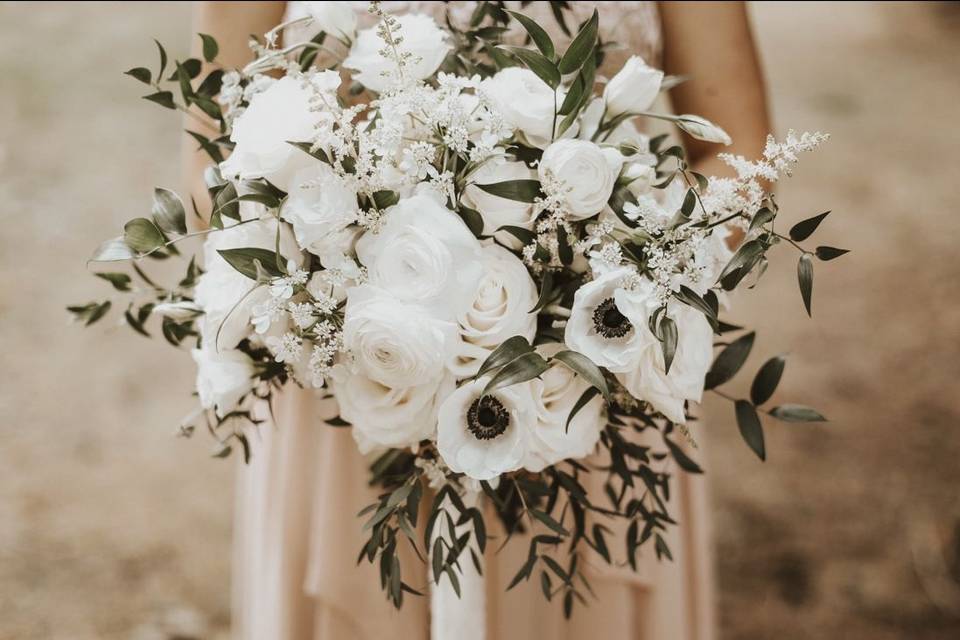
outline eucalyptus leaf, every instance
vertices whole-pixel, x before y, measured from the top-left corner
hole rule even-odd
[[[202,33],[198,34],[202,41],[202,50],[204,59],[208,62],[213,62],[219,52],[219,47],[215,38],[207,34]]]
[[[781,379],[785,367],[786,359],[781,356],[777,356],[768,360],[761,368],[756,375],[751,386],[750,396],[753,404],[758,406],[763,404],[768,401],[775,391]]]
[[[160,65],[157,75],[158,79],[162,77],[164,73],[167,63],[168,58],[165,50],[161,43],[158,40],[154,39],[154,41],[158,49],[160,61]]]
[[[124,227],[124,242],[133,250],[139,254],[143,254],[151,252],[163,246],[165,242],[165,238],[160,230],[153,221],[145,218],[137,218],[128,222]]]
[[[235,248],[218,250],[218,254],[229,264],[242,274],[252,280],[258,280],[258,274],[257,263],[267,273],[275,278],[284,275],[278,266],[280,258],[274,251],[260,248]]]
[[[702,468],[684,452],[682,448],[664,436],[664,440],[677,463],[680,468],[689,473],[699,474],[703,472]]]
[[[90,260],[100,262],[130,260],[137,256],[126,243],[123,237],[117,237],[106,241],[97,248]]]
[[[551,60],[554,58],[555,52],[554,44],[546,31],[532,19],[522,13],[508,10],[507,13],[519,22],[529,34],[533,42],[544,56]]]
[[[574,72],[582,66],[590,53],[594,50],[597,41],[599,18],[596,8],[591,17],[583,26],[569,46],[559,62],[558,67],[559,72],[564,75]]]
[[[517,335],[507,339],[491,353],[483,363],[474,377],[477,378],[492,370],[503,366],[521,355],[533,351],[533,347],[524,336]]]
[[[538,52],[520,47],[510,46],[501,46],[500,48],[507,50],[518,59],[531,71],[547,84],[550,88],[555,90],[560,85],[561,77],[556,65],[550,60]]]
[[[142,67],[135,67],[123,73],[132,77],[145,84],[151,84],[152,77],[149,69]]]
[[[792,240],[799,242],[805,240],[811,236],[820,224],[831,212],[827,211],[801,221],[794,225],[789,231],[789,235]]]
[[[714,361],[705,378],[705,389],[711,389],[727,382],[734,377],[748,358],[755,339],[755,332],[750,332],[739,338],[724,348]]]
[[[529,179],[517,179],[488,184],[476,184],[477,187],[486,192],[496,196],[511,200],[528,203],[533,203],[536,198],[542,195],[540,184],[539,180]]]
[[[549,368],[547,361],[534,351],[530,351],[511,361],[500,369],[486,384],[481,394],[485,396],[499,389],[531,380],[539,376]]]
[[[810,254],[806,253],[800,257],[798,264],[798,280],[802,298],[808,316],[812,316],[812,311],[811,307],[812,301],[813,277],[813,263]]]
[[[668,374],[675,356],[678,342],[678,332],[676,324],[670,317],[663,317],[660,321],[658,326],[659,332],[658,339],[660,340],[662,353],[664,358],[664,372]]]
[[[554,355],[552,359],[559,361],[576,373],[580,375],[592,386],[598,389],[609,402],[609,389],[605,378],[600,368],[595,364],[586,356],[575,351],[569,350],[561,351]]]
[[[107,281],[118,291],[130,291],[131,277],[125,273],[109,272],[96,272],[94,275]]]
[[[153,205],[151,210],[153,219],[157,226],[165,232],[183,235],[187,233],[185,210],[180,197],[172,191],[159,187],[154,189]]]
[[[741,435],[747,444],[762,461],[765,460],[765,447],[763,429],[755,408],[751,403],[745,400],[737,400],[735,404],[735,410],[737,422]]]
[[[161,91],[142,97],[145,99],[172,110],[176,110],[176,104],[175,104],[172,92],[168,91]]]
[[[827,419],[814,409],[803,405],[795,404],[785,404],[773,408],[768,414],[780,420],[788,422],[825,422]]]
[[[461,204],[457,211],[458,214],[476,238],[483,238],[484,221],[482,215],[476,210]]]
[[[584,391],[571,409],[565,424],[565,433],[569,428],[569,426],[574,418],[584,407],[588,405],[593,398],[597,396],[600,392],[596,387],[590,386]]]
[[[822,261],[828,261],[839,257],[849,252],[849,250],[826,246],[818,246],[815,251],[816,257]]]

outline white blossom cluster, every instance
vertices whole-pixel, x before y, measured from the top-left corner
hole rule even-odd
[[[486,481],[520,469],[533,471],[593,452],[605,424],[603,401],[598,396],[569,416],[591,383],[555,357],[560,351],[575,350],[612,382],[619,407],[648,407],[677,424],[685,422],[687,403],[700,400],[713,352],[713,330],[703,312],[676,297],[684,288],[705,297],[731,257],[725,216],[753,216],[764,196],[762,183],[787,174],[798,153],[817,147],[826,136],[790,134],[783,144],[770,140],[761,161],[723,156],[739,172],[736,179],[711,179],[704,194],[692,187],[684,170],[668,186],[654,146],[620,115],[647,111],[660,89],[663,75],[634,56],[561,132],[559,111],[570,85],[552,88],[528,68],[508,66],[487,77],[438,71],[453,49],[453,38],[425,14],[389,15],[375,2],[376,27],[358,31],[351,10],[314,2],[311,19],[347,48],[339,67],[303,70],[288,58],[299,46],[277,49],[275,37],[253,48],[259,59],[242,73],[225,73],[220,100],[228,114],[234,151],[219,169],[241,196],[241,219],[210,235],[195,302],[203,312],[198,387],[203,404],[223,416],[235,410],[259,382],[278,370],[300,385],[329,388],[362,451],[429,446],[439,457],[417,462],[432,484],[440,485],[451,472]],[[490,354],[519,335],[547,367],[516,384],[485,390],[493,374],[477,375]],[[669,371],[655,326],[671,319],[678,337]],[[720,139],[723,131],[696,116],[685,116],[684,125]],[[350,104],[351,86],[359,86],[363,102]],[[562,334],[538,335],[541,325],[562,329]],[[279,80],[262,74],[268,67],[285,71]],[[698,193],[693,213],[689,209],[690,193]],[[353,74],[344,84],[340,68]]]

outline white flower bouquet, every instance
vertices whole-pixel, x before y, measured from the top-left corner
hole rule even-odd
[[[222,458],[239,444],[247,456],[253,405],[294,384],[335,400],[340,414],[330,425],[350,429],[360,450],[371,455],[372,482],[383,488],[381,498],[366,509],[361,559],[379,563],[383,587],[396,606],[417,589],[403,580],[396,547],[403,538],[429,553],[435,583],[446,577],[457,591],[467,550],[478,566],[488,538],[484,517],[494,513],[508,532],[540,528],[513,585],[540,570],[545,595],[563,597],[566,613],[583,597],[582,553],[635,566],[638,548],[652,540],[658,557],[671,555],[661,532],[675,524],[667,510],[672,469],[700,473],[688,424],[692,404],[736,375],[751,350],[754,334],[720,320],[729,292],[763,275],[769,250],[783,243],[799,250],[799,288],[809,313],[813,257],[830,261],[845,251],[822,246],[810,251],[801,246],[827,214],[815,216],[782,233],[775,228],[779,208],[763,186],[788,173],[799,152],[816,148],[827,136],[810,133],[769,142],[760,160],[723,156],[738,177],[713,179],[690,170],[681,147],[639,132],[638,120],[666,120],[696,139],[729,144],[725,131],[700,117],[649,112],[668,79],[635,56],[609,81],[596,73],[609,44],[598,40],[598,14],[583,24],[563,53],[535,21],[482,1],[467,28],[440,27],[427,15],[390,16],[372,2],[378,25],[358,33],[350,3],[312,3],[319,34],[309,42],[276,44],[286,24],[251,42],[255,59],[243,70],[212,69],[201,81],[202,60],[177,61],[169,79],[178,95],[163,86],[167,56],[161,45],[158,73],[139,66],[127,73],[155,90],[147,100],[217,123],[219,137],[190,132],[213,162],[205,176],[212,204],[208,230],[188,232],[184,202],[170,190],[156,189],[151,216],[128,221],[121,236],[100,246],[93,262],[129,261],[133,272],[96,273],[130,298],[124,321],[143,335],[153,321],[172,345],[192,344],[200,408],[183,433],[205,423]],[[765,408],[783,374],[784,359],[766,361],[754,379],[749,399],[732,399],[741,434],[759,458],[765,454],[760,412],[785,421],[822,421],[817,411],[797,404]],[[206,234],[203,260],[190,260],[184,279],[172,286],[160,285],[143,270],[145,261],[179,255],[179,241]],[[92,325],[112,307],[109,300],[69,308],[78,319]],[[581,482],[587,474],[604,474],[607,495],[589,495]],[[616,555],[607,541],[612,520],[627,524]],[[420,499],[435,490],[429,517],[417,531]],[[202,33],[205,62],[215,64],[217,43]],[[529,47],[505,44],[522,27]],[[485,496],[483,509],[463,496]]]

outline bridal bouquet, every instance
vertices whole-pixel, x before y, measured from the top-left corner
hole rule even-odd
[[[161,45],[159,70],[136,67],[127,73],[153,89],[146,99],[218,127],[219,133],[189,132],[213,161],[205,176],[212,206],[208,229],[188,232],[186,203],[171,190],[156,188],[151,215],[134,219],[92,256],[94,264],[128,261],[133,272],[96,272],[130,299],[122,317],[133,330],[149,336],[153,325],[174,346],[190,345],[200,409],[182,432],[204,425],[217,441],[217,457],[248,446],[254,406],[293,384],[336,399],[340,414],[329,425],[350,430],[361,452],[372,455],[371,481],[383,489],[378,501],[361,510],[365,537],[358,560],[379,563],[382,587],[396,606],[419,586],[404,581],[396,550],[405,537],[431,565],[433,582],[447,580],[458,593],[466,562],[480,567],[488,536],[485,514],[495,513],[508,533],[532,529],[529,554],[510,587],[538,573],[546,598],[562,597],[566,614],[590,587],[580,568],[583,554],[635,566],[640,546],[651,543],[658,557],[671,557],[663,532],[675,523],[667,509],[673,470],[700,473],[688,424],[692,404],[733,378],[751,351],[755,334],[721,320],[730,292],[761,277],[770,251],[783,244],[799,251],[798,277],[803,304],[810,313],[813,259],[832,260],[843,249],[801,246],[828,214],[822,213],[785,230],[777,226],[778,206],[764,187],[790,172],[798,153],[815,148],[827,138],[819,133],[770,138],[759,160],[722,155],[737,177],[709,178],[690,169],[681,146],[639,133],[637,121],[664,120],[698,140],[729,144],[727,133],[702,117],[650,112],[659,92],[677,82],[634,56],[609,80],[597,72],[612,43],[599,40],[597,14],[581,25],[562,52],[538,23],[495,2],[479,2],[467,27],[441,26],[426,15],[391,16],[372,2],[377,26],[358,32],[350,3],[321,2],[308,18],[320,33],[309,42],[277,43],[286,24],[251,42],[254,60],[242,70],[216,69],[217,42],[201,33],[208,73],[198,58],[173,63]],[[799,405],[767,406],[784,370],[784,358],[773,357],[759,369],[747,398],[731,398],[742,438],[761,459],[765,453],[761,414],[784,421],[823,421],[816,410]],[[146,260],[179,256],[182,239],[206,235],[202,260],[190,259],[182,281],[162,285],[144,271]],[[109,300],[69,308],[79,320],[92,325],[112,308]],[[588,494],[582,482],[589,473],[604,476],[605,495]],[[430,488],[428,516],[418,532],[422,499]],[[620,521],[624,539],[613,541],[610,523]]]

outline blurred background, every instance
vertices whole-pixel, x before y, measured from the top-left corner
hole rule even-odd
[[[747,370],[778,353],[790,354],[785,379],[775,401],[811,402],[831,419],[827,425],[767,424],[768,463],[760,463],[741,442],[728,405],[710,400],[699,439],[712,485],[721,631],[723,639],[943,639],[960,637],[960,259],[960,200],[956,188],[960,142],[960,7],[955,3],[758,3],[751,3],[777,127],[829,131],[834,138],[779,189],[782,215],[792,222],[832,208],[816,240],[853,251],[836,262],[817,264],[813,320],[806,319],[796,287],[794,255],[785,250],[755,292],[742,296],[734,320],[757,314],[759,338]],[[64,305],[102,297],[109,287],[86,274],[82,265],[96,245],[149,207],[152,186],[178,186],[179,118],[139,99],[141,88],[121,71],[156,60],[152,36],[183,57],[190,37],[188,3],[2,3],[0,14],[0,354],[0,639],[225,638],[228,632],[233,461],[210,460],[210,440],[175,438],[177,421],[191,408],[192,363],[180,353],[115,325],[86,330],[68,324]]]

